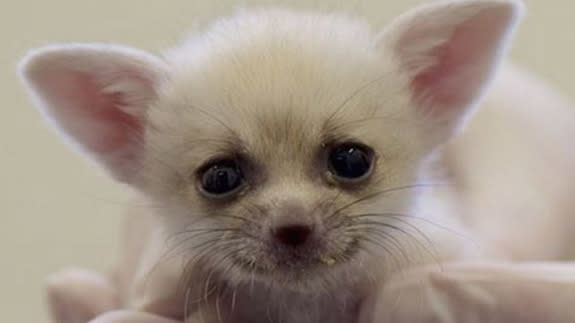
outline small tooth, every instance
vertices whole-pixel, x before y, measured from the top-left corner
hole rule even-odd
[[[327,265],[330,266],[336,263],[335,259],[332,257],[325,257],[321,259],[322,262]]]

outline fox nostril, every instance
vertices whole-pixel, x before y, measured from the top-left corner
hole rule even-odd
[[[274,230],[273,234],[276,240],[283,245],[291,247],[297,247],[305,244],[311,235],[313,230],[311,226],[307,225],[298,224],[296,225],[288,225],[282,226]]]

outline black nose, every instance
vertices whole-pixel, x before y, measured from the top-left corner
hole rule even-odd
[[[309,239],[311,235],[313,230],[310,225],[298,224],[294,224],[288,225],[281,226],[275,229],[273,233],[275,239],[281,244],[285,246],[292,247],[298,247],[305,244]]]

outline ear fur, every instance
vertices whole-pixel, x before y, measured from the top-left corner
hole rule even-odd
[[[35,101],[37,106],[74,145],[104,167],[119,181],[130,182],[139,161],[142,135],[145,127],[146,109],[156,98],[158,86],[164,76],[165,66],[160,59],[143,51],[121,46],[98,44],[66,44],[48,46],[31,52],[21,62],[19,68],[21,78]]]
[[[399,17],[380,37],[378,45],[390,51],[394,61],[399,63],[401,73],[407,75],[409,90],[418,114],[432,129],[426,134],[438,142],[444,141],[458,129],[488,85],[509,46],[509,39],[517,25],[523,9],[522,3],[517,0],[452,0],[436,2],[419,7]]]

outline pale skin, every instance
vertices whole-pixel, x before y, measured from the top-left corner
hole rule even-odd
[[[360,322],[376,323],[381,322],[407,323],[444,322],[517,322],[528,323],[551,322],[574,322],[575,312],[567,309],[575,300],[575,265],[568,263],[530,263],[518,264],[496,263],[483,264],[444,264],[441,270],[424,268],[400,275],[379,292],[373,311],[367,303]],[[54,323],[182,323],[175,320],[152,313],[122,309],[118,292],[105,277],[96,273],[79,270],[72,270],[55,275],[49,288],[52,302],[60,302],[51,307]],[[200,319],[189,318],[186,323],[203,323]],[[158,304],[167,308],[171,304]]]
[[[575,300],[575,265],[570,263],[550,262],[546,263],[538,262],[513,263],[505,262],[483,262],[479,263],[449,263],[438,266],[422,267],[400,273],[390,279],[386,285],[379,288],[375,296],[365,301],[360,312],[359,323],[418,323],[483,322],[504,323],[511,322],[534,323],[547,322],[566,323],[575,321],[575,311],[568,310]],[[171,274],[180,265],[172,264],[155,269],[154,274],[145,277],[156,293],[128,293],[140,282],[132,281],[138,266],[147,266],[139,261],[146,258],[146,250],[150,245],[148,223],[134,213],[127,217],[123,238],[125,243],[121,267],[110,276],[82,269],[69,269],[53,275],[48,281],[47,292],[53,323],[183,323],[172,318],[183,316],[183,307],[174,305],[184,301],[170,296],[173,286],[178,285],[177,277]],[[203,323],[202,319],[191,315],[185,323]]]

